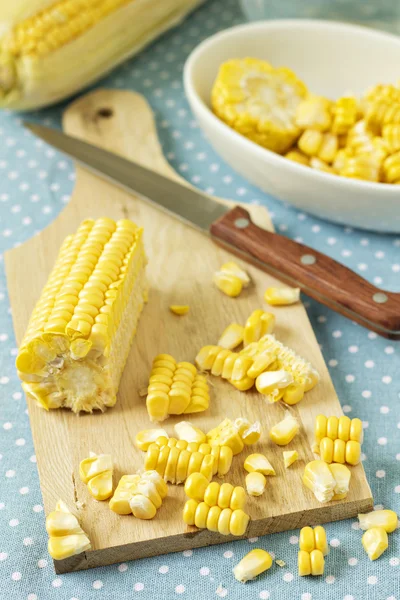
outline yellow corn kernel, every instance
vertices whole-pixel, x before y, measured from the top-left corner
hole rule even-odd
[[[258,442],[261,436],[261,425],[259,421],[257,421],[252,424],[251,425],[247,419],[239,418],[235,420],[234,424],[236,428],[240,427],[239,434],[242,440],[245,445],[253,445]]]
[[[148,448],[146,455],[144,464],[144,468],[147,470],[151,470],[155,469],[156,466],[158,461],[160,450],[160,448],[157,443],[152,443]]]
[[[54,511],[49,514],[46,519],[46,529],[49,536],[48,546],[48,550],[51,557],[56,560],[62,560],[69,557],[91,549],[90,541],[80,526],[78,520],[69,510],[65,503],[59,500]]]
[[[336,135],[331,133],[324,133],[321,144],[319,148],[318,154],[318,158],[326,163],[332,163],[336,155],[338,148],[338,139]]]
[[[316,526],[314,529],[315,548],[321,551],[324,556],[326,556],[329,552],[329,547],[327,541],[326,532],[323,526]]]
[[[296,124],[302,129],[311,129],[319,131],[326,131],[330,128],[331,122],[331,102],[324,97],[311,94],[297,106],[296,113]]]
[[[348,464],[352,465],[356,465],[360,462],[361,456],[361,446],[359,442],[353,441],[351,440],[346,443],[345,459]]]
[[[246,502],[246,496],[244,488],[241,486],[235,486],[232,493],[230,500],[230,508],[234,511],[245,508],[244,507]]]
[[[137,447],[141,450],[146,452],[151,444],[157,440],[161,436],[168,438],[168,435],[164,429],[158,428],[143,430],[139,432],[136,436],[135,441]]]
[[[205,433],[198,428],[193,426],[192,424],[186,421],[182,421],[174,425],[174,430],[179,440],[184,440],[188,442],[195,442],[199,444],[206,442],[206,437]]]
[[[111,456],[105,454],[97,455],[91,452],[89,458],[82,460],[79,467],[79,472],[81,480],[87,484],[89,493],[97,500],[105,500],[112,495],[112,476],[113,468]]]
[[[333,462],[338,463],[342,463],[342,465],[345,461],[346,443],[346,442],[340,439],[336,439],[333,444]]]
[[[269,354],[264,355],[262,354],[255,358],[247,373],[248,377],[255,379],[256,378],[269,368],[274,361],[274,357]]]
[[[382,137],[388,144],[392,153],[400,150],[400,123],[396,124],[387,124],[383,126],[382,131]]]
[[[315,549],[310,553],[311,573],[314,576],[318,576],[323,575],[324,571],[324,563],[325,563],[323,554],[319,549]]]
[[[235,380],[231,379],[229,381],[234,387],[240,391],[246,391],[250,389],[254,386],[254,379],[246,376],[244,378]]]
[[[206,488],[203,494],[203,498],[202,498],[210,507],[213,506],[218,505],[218,497],[220,490],[220,484],[216,482],[211,482]]]
[[[197,507],[196,510],[194,520],[194,524],[197,528],[201,529],[205,529],[206,528],[207,520],[209,509],[210,507],[204,502],[200,502]]]
[[[319,452],[321,459],[327,463],[331,463],[333,461],[334,443],[332,439],[328,437],[324,437],[321,441],[319,445]]]
[[[345,442],[347,442],[350,438],[351,425],[352,421],[349,417],[345,416],[341,416],[339,419],[337,437]]]
[[[339,421],[338,417],[334,416],[332,416],[328,418],[327,423],[327,437],[331,439],[332,440],[334,440],[338,438],[338,429]]]
[[[315,424],[315,441],[319,444],[322,439],[327,436],[327,417],[324,415],[319,415],[316,417]]]
[[[252,496],[256,497],[260,496],[264,493],[266,485],[266,477],[261,473],[255,471],[248,473],[245,480],[247,493]]]
[[[289,468],[292,464],[298,460],[298,453],[295,449],[295,451],[285,451],[283,452],[284,464],[285,468]]]
[[[259,575],[269,569],[272,565],[273,560],[271,556],[267,551],[260,549],[253,549],[234,567],[233,572],[236,579],[243,583],[254,579]]]
[[[335,170],[328,163],[321,159],[317,157],[311,157],[310,160],[310,167],[317,170],[328,173],[332,174],[336,174]]]
[[[243,342],[244,331],[244,327],[236,323],[231,323],[224,331],[221,336],[217,343],[220,347],[228,350],[232,350],[238,346]]]
[[[218,524],[219,518],[221,514],[221,508],[216,505],[214,505],[210,507],[207,518],[206,527],[209,531],[218,532]]]
[[[228,296],[231,297],[235,297],[239,296],[242,291],[243,287],[243,283],[241,279],[237,276],[229,272],[218,271],[214,273],[213,280],[218,289]]]
[[[260,309],[259,309],[252,312],[248,318],[245,325],[243,339],[244,347],[254,342],[258,342],[264,335],[272,333],[275,325],[276,317],[271,313],[267,313]]]
[[[220,270],[226,273],[230,273],[238,277],[242,282],[244,288],[247,288],[250,284],[251,281],[249,276],[246,271],[242,268],[236,263],[232,261],[223,264]]]
[[[333,463],[328,465],[331,472],[335,480],[335,484],[333,500],[337,500],[345,498],[349,490],[350,481],[351,477],[351,473],[349,469],[343,464]]]
[[[297,143],[299,148],[302,152],[308,156],[315,156],[318,154],[323,138],[323,134],[319,131],[311,129],[306,129],[301,135]]]
[[[279,288],[273,287],[269,287],[264,294],[264,298],[267,303],[274,306],[284,306],[291,305],[298,302],[300,298],[300,288],[283,287]]]
[[[347,158],[339,172],[340,176],[356,179],[360,179],[368,181],[377,182],[380,180],[381,172],[381,160],[377,160],[377,158],[371,155],[361,155],[359,156],[351,156]]]
[[[118,514],[133,514],[136,518],[143,519],[150,519],[154,517],[158,508],[160,508],[162,501],[167,496],[167,489],[165,484],[160,475],[155,471],[147,471],[141,475],[125,475],[120,480],[112,498],[109,503],[109,508]]]
[[[386,509],[383,509],[364,514],[359,514],[358,517],[361,530],[367,530],[376,527],[380,527],[384,528],[387,533],[391,533],[397,529],[398,525],[398,516],[394,511]]]
[[[304,383],[294,383],[296,384],[291,384],[284,389],[284,393],[282,397],[282,401],[287,404],[291,406],[299,403],[303,399],[305,391],[305,387]]]
[[[284,153],[291,147],[297,138],[300,131],[295,122],[295,113],[297,105],[307,94],[307,90],[304,84],[288,69],[283,67],[275,69],[268,63],[259,59],[251,58],[229,60],[221,65],[212,90],[211,101],[212,107],[217,116],[234,129],[252,141],[274,152]]]
[[[271,428],[269,435],[271,440],[278,445],[281,446],[289,444],[293,439],[297,433],[299,429],[299,424],[296,418],[289,413],[287,413],[282,421],[281,421]]]
[[[231,467],[233,458],[233,451],[229,446],[223,445],[224,446],[212,447],[211,454],[215,455],[218,451],[218,456],[214,462],[217,462],[217,473],[219,477],[222,477],[228,473]]]
[[[113,490],[112,475],[112,470],[106,471],[90,479],[87,485],[88,489],[90,493],[96,500],[101,501],[108,499],[112,494]]]
[[[220,487],[217,502],[218,506],[223,509],[226,508],[230,508],[230,502],[234,487],[229,483],[223,483]]]
[[[298,572],[299,576],[306,576],[311,575],[311,564],[310,553],[304,550],[299,550],[298,555]]]
[[[184,487],[185,493],[189,498],[194,499],[200,502],[203,501],[205,493],[210,484],[208,480],[202,474],[198,473],[192,473],[187,479]]]
[[[299,546],[300,550],[307,551],[305,552],[309,553],[316,548],[314,532],[312,528],[308,526],[304,526],[300,531],[299,540]]]
[[[232,516],[232,512],[234,512],[229,508],[224,508],[226,509],[222,509],[219,517],[218,524],[218,530],[220,534],[225,535],[229,535],[230,533],[230,521]]]
[[[356,99],[350,96],[348,97],[342,97],[337,100],[333,108],[333,114],[334,116],[332,126],[332,132],[335,134],[342,135],[348,132],[353,127],[356,122],[358,111],[358,105]]]
[[[321,460],[315,460],[310,462],[306,465],[303,477],[303,482],[305,486],[313,492],[318,501],[325,503],[330,501],[333,498],[336,482],[327,464]]]
[[[178,457],[176,468],[175,476],[177,484],[181,483],[186,480],[188,469],[191,454],[187,449],[182,449]]]
[[[181,316],[186,315],[189,311],[189,305],[170,305],[169,308],[171,312],[179,316]]]
[[[385,551],[388,547],[388,538],[386,530],[382,527],[374,527],[365,531],[362,537],[362,544],[371,561],[373,561],[380,557]]]
[[[287,152],[284,156],[288,159],[294,162],[301,164],[305,166],[308,166],[309,162],[309,158],[304,154],[300,151],[296,149],[292,149]]]
[[[190,499],[185,503],[183,511],[183,519],[184,523],[188,525],[193,526],[195,525],[195,518],[196,510],[199,504],[200,503],[193,499]]]
[[[229,524],[229,533],[234,536],[238,537],[244,535],[247,529],[250,519],[249,515],[241,509],[233,510]]]
[[[261,473],[264,475],[268,475],[275,476],[276,473],[273,467],[265,455],[256,453],[248,456],[244,463],[244,468],[248,473],[257,472]]]
[[[258,376],[256,380],[256,388],[258,392],[266,396],[267,401],[271,403],[279,400],[283,395],[286,388],[293,383],[293,378],[292,374],[282,369],[275,371],[267,371]]]
[[[215,428],[207,433],[207,441],[213,446],[217,445],[231,447],[234,456],[243,450],[245,444],[250,445],[257,442],[259,440],[261,433],[261,427],[259,422],[257,421],[252,424],[246,419],[237,419],[233,422],[228,418],[223,421]]]
[[[356,441],[362,444],[363,440],[363,429],[362,422],[361,420],[357,418],[353,418],[351,421],[350,434],[350,440],[352,441]]]

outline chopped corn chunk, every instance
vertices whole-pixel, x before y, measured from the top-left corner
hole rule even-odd
[[[293,439],[297,433],[299,429],[299,424],[296,418],[289,413],[287,413],[282,421],[281,421],[271,428],[269,435],[271,440],[278,445],[281,446],[289,444]]]
[[[136,518],[143,519],[152,519],[156,514],[157,510],[161,507],[163,499],[167,496],[167,487],[161,476],[153,469],[142,474],[128,475],[124,475],[120,480],[112,498],[109,503],[110,509],[118,514],[122,515],[133,514]]]
[[[112,479],[113,467],[111,455],[104,454],[97,455],[91,452],[89,457],[81,461],[79,468],[80,479],[87,484],[88,490],[95,499],[100,501],[108,499],[112,494]]]
[[[207,442],[213,446],[227,446],[232,449],[233,455],[239,454],[243,449],[245,445],[251,445],[259,441],[261,433],[261,427],[259,422],[255,422],[252,424],[246,419],[241,418],[237,419],[233,422],[226,417],[218,426],[207,433]]]
[[[265,476],[259,472],[254,471],[247,474],[245,480],[247,493],[251,496],[255,496],[256,497],[260,496],[264,493],[266,486],[267,481]]]
[[[243,583],[254,579],[259,575],[269,569],[272,565],[273,560],[270,554],[266,551],[262,549],[253,549],[234,567],[233,572],[236,579]]]
[[[167,433],[164,429],[158,428],[149,429],[140,431],[136,436],[135,441],[137,447],[141,450],[146,452],[150,444],[156,441],[159,437],[163,436],[167,438],[169,437]],[[146,392],[147,395],[147,389]]]
[[[250,279],[245,271],[242,269],[234,262],[230,262],[224,264],[214,275],[213,280],[215,284],[222,292],[231,297],[237,297],[241,292],[243,288],[248,286],[250,282]]]
[[[229,483],[220,484],[216,482],[210,483],[206,477],[200,473],[193,473],[187,478],[184,489],[187,496],[199,502],[205,502],[209,507],[218,506],[222,509],[228,508],[235,510],[244,508],[246,499],[244,489],[240,486],[235,487]]]
[[[223,264],[220,270],[224,272],[231,273],[239,278],[242,282],[244,288],[249,287],[251,280],[247,272],[236,263],[232,261]]]
[[[250,518],[242,509],[220,508],[220,506],[216,505],[210,507],[206,502],[199,502],[193,499],[189,499],[185,504],[183,511],[183,520],[187,525],[194,526],[200,529],[206,529],[217,532],[223,535],[243,536],[245,534]]]
[[[46,519],[46,529],[49,536],[48,546],[48,550],[51,557],[56,560],[62,560],[77,554],[87,551],[91,549],[90,541],[80,526],[78,520],[69,510],[65,503],[59,500],[54,511],[49,514]]]
[[[266,290],[264,295],[264,299],[268,304],[276,306],[283,306],[291,305],[298,302],[300,298],[300,288],[283,287],[281,288],[271,287]]]
[[[171,312],[179,316],[181,316],[186,315],[189,311],[189,305],[170,305],[169,308]]]
[[[346,497],[349,490],[351,475],[351,471],[343,464],[333,463],[329,464],[329,468],[335,480],[336,484],[335,484],[333,500],[338,500],[343,499]]]
[[[324,570],[324,555],[327,555],[329,550],[326,537],[326,532],[322,526],[315,527],[314,531],[311,527],[306,526],[301,529],[299,538],[298,571],[300,576],[305,576],[309,575],[318,576],[323,574]]]
[[[244,463],[244,469],[250,473],[254,472],[258,472],[264,475],[270,475],[274,476],[276,473],[273,467],[265,455],[256,453],[248,456]]]
[[[231,323],[224,331],[218,341],[217,345],[225,349],[229,350],[233,350],[243,342],[244,332],[244,327],[236,323]]]
[[[252,312],[252,313],[248,318],[245,325],[243,339],[244,346],[247,346],[251,343],[259,341],[264,335],[272,333],[274,328],[276,319],[272,313],[265,312],[260,309]]]
[[[358,517],[361,530],[366,530],[370,529],[374,527],[380,527],[384,528],[387,533],[395,531],[398,526],[398,516],[394,511],[385,509],[373,511],[365,514],[359,514]]]
[[[186,421],[183,421],[175,424],[174,429],[178,439],[180,440],[184,440],[188,442],[195,442],[199,444],[206,442],[206,434],[198,428],[193,426],[192,424]]]
[[[386,530],[382,527],[373,527],[364,532],[362,539],[362,544],[371,561],[373,561],[380,557],[385,551],[388,547],[388,538]]]
[[[295,449],[295,451],[285,451],[283,452],[284,464],[285,468],[289,468],[292,464],[298,460],[298,453]]]
[[[306,465],[303,477],[303,482],[306,487],[312,491],[317,499],[318,500],[323,503],[328,502],[333,498],[336,482],[327,464],[321,460],[315,460],[310,462]]]

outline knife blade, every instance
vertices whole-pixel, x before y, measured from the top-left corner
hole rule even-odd
[[[310,296],[336,311],[385,337],[400,340],[400,294],[380,290],[352,271],[329,257],[311,248],[278,234],[263,230],[252,223],[249,213],[239,205],[233,208],[225,207],[203,192],[175,181],[113,153],[48,127],[31,123],[24,123],[25,127],[40,138],[95,174],[118,185],[129,192],[133,192],[175,217],[211,236],[216,243],[288,284],[299,287]]]

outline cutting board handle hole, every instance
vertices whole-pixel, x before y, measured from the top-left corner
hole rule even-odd
[[[107,107],[102,107],[104,108],[99,108],[96,113],[98,117],[105,118],[109,118],[113,116],[113,110]]]

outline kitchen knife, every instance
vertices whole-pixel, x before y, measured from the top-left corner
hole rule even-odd
[[[308,295],[336,311],[385,337],[400,340],[400,294],[380,290],[346,267],[318,251],[277,234],[258,228],[251,220],[249,213],[242,206],[225,207],[203,192],[172,180],[127,159],[51,128],[31,123],[24,123],[25,127],[45,141],[99,176],[143,197],[161,209],[179,218],[191,226],[209,234],[216,243],[288,284],[300,288]]]

